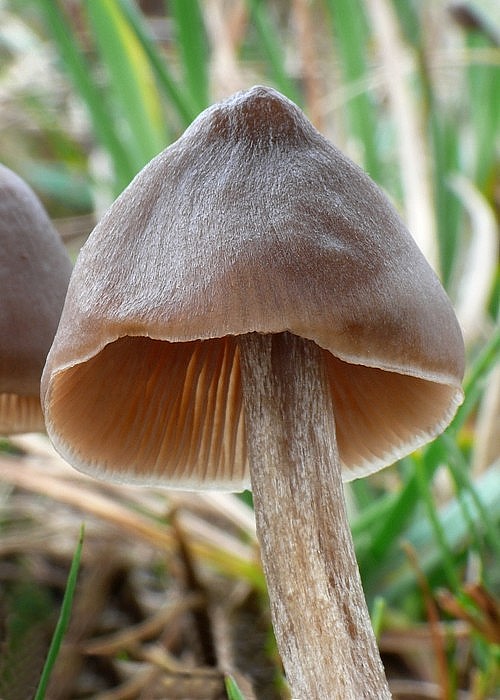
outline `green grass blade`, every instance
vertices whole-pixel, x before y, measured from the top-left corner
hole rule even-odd
[[[438,466],[453,459],[453,454],[450,450],[450,444],[456,444],[456,436],[477,404],[489,372],[500,359],[500,327],[475,360],[464,383],[465,399],[454,420],[445,433],[418,453],[401,461],[408,467],[408,472],[412,473],[397,496],[385,499],[373,505],[373,517],[366,518],[368,514],[363,514],[353,522],[353,535],[362,542],[366,529],[369,534],[368,543],[358,549],[359,563],[365,584],[368,589],[379,579],[379,569],[383,567],[385,562],[390,560],[399,541],[405,534],[406,530],[411,524],[417,509],[423,500],[429,506],[422,481],[430,483]],[[474,490],[472,498],[479,513],[483,514],[487,509]],[[483,523],[490,538],[496,527],[488,517]],[[425,464],[425,475],[416,476],[418,463]],[[461,477],[453,472],[456,479]]]
[[[442,569],[441,552],[435,545],[435,534],[432,526],[427,518],[416,520],[408,530],[405,538],[418,554],[419,567],[429,577],[434,571]],[[408,564],[404,562],[403,553],[392,559],[390,571],[381,572],[378,584],[384,589],[384,596],[389,604],[396,604],[414,588],[415,580],[414,572]],[[448,543],[450,547],[457,550],[470,541],[470,532],[468,526],[463,517],[462,508],[457,499],[453,499],[443,507],[439,513],[440,526],[447,535]],[[499,520],[500,487],[497,468],[493,467],[482,474],[475,482],[475,489],[478,497],[486,509],[491,511],[493,517]],[[473,516],[478,521],[480,517],[476,511]]]
[[[469,475],[468,464],[456,442],[446,433],[442,437],[441,442],[446,449],[446,453],[448,460],[448,466],[456,487],[458,499],[462,509],[464,520],[469,524],[469,531],[478,549],[482,547],[481,534],[482,531],[492,551],[496,551],[500,561],[500,541],[494,517],[483,502],[476,489],[474,484]],[[480,527],[478,527],[471,509],[475,510],[478,514]]]
[[[163,57],[159,52],[146,26],[143,18],[133,3],[129,0],[118,0],[123,14],[127,19],[146,55],[155,74],[158,84],[166,97],[170,100],[180,119],[181,127],[185,127],[192,122],[199,112],[196,106],[192,101],[189,95],[178,86],[171,74]]]
[[[135,173],[133,165],[126,150],[122,145],[114,129],[112,117],[107,110],[101,94],[92,80],[90,67],[79,49],[72,29],[63,12],[57,0],[40,0],[40,6],[44,14],[47,25],[53,36],[58,48],[63,63],[76,89],[85,103],[89,112],[94,130],[101,143],[107,150],[114,164],[116,187],[116,195],[128,184]]]
[[[235,681],[232,676],[226,674],[225,681],[225,686],[227,694],[228,700],[245,700],[244,696],[238,687]]]
[[[62,603],[60,614],[42,673],[38,688],[33,700],[44,700],[46,691],[54,665],[58,656],[62,641],[67,629],[70,618],[73,599],[76,586],[78,573],[80,565],[84,536],[84,526],[82,525],[77,546],[72,561],[69,573],[65,592]]]
[[[450,544],[448,542],[443,525],[440,520],[439,509],[433,496],[432,483],[432,477],[428,471],[434,472],[435,469],[429,470],[424,461],[425,457],[415,459],[417,482],[420,493],[420,499],[425,507],[428,519],[431,525],[436,545],[440,558],[442,567],[451,589],[457,593],[460,588],[460,583],[454,562]]]
[[[380,525],[381,520],[399,498],[399,494],[390,492],[373,497],[372,502],[354,515],[351,522],[351,529],[353,536],[362,538],[366,532],[372,540],[374,529]]]
[[[408,3],[407,0],[393,0],[394,10],[396,11],[401,29],[406,41],[412,45],[417,51],[421,44],[422,23],[420,13],[422,8],[413,3]]]
[[[440,275],[445,288],[449,288],[453,280],[453,274],[456,268],[463,241],[460,229],[461,211],[461,205],[449,184],[449,176],[459,170],[460,152],[459,134],[447,116],[443,116],[435,105],[431,102],[429,119],[430,125],[430,138],[432,150],[431,157],[434,164],[434,195],[436,210],[440,271]]]
[[[49,592],[35,580],[6,581],[4,579],[0,588],[0,610],[1,630],[0,653],[0,697],[6,700],[10,698],[31,698],[33,689],[39,681],[43,666],[43,655],[46,651],[47,644],[46,631],[52,623],[53,609],[53,599]]]
[[[175,19],[177,42],[178,49],[181,55],[184,68],[184,81],[188,89],[193,103],[200,112],[207,107],[209,99],[208,92],[208,76],[207,72],[208,58],[208,50],[200,8],[197,0],[173,0],[169,4],[173,18]]]
[[[374,601],[371,612],[371,621],[374,633],[378,642],[382,631],[384,616],[386,609],[386,602],[384,598],[377,596]]]
[[[497,141],[500,125],[500,66],[493,64],[493,57],[489,65],[480,63],[473,60],[468,70],[468,99],[467,103],[471,111],[471,123],[473,127],[475,146],[475,178],[479,188],[483,190],[490,189],[491,184],[495,182],[495,168],[498,161],[496,150],[491,146]],[[488,38],[477,32],[469,32],[468,45],[473,54],[485,54],[489,51],[494,51],[493,45]]]
[[[460,149],[462,141],[457,125],[461,123],[460,106],[456,112],[440,109],[439,96],[434,77],[429,68],[431,61],[429,54],[432,50],[426,40],[425,20],[426,10],[419,4],[410,4],[404,0],[395,0],[394,4],[406,39],[414,50],[418,72],[415,76],[418,80],[422,120],[428,124],[427,141],[430,159],[433,165],[432,177],[439,258],[439,271],[442,282],[446,288],[450,287],[462,244],[461,227],[461,206],[449,185],[450,175],[460,171]]]
[[[500,264],[497,269],[497,273],[494,281],[493,288],[490,301],[488,305],[488,310],[490,314],[493,319],[497,319],[497,321],[500,325]]]
[[[500,326],[497,327],[489,340],[482,349],[472,364],[465,378],[464,387],[465,398],[448,430],[452,435],[456,435],[463,426],[473,410],[476,406],[482,392],[489,373],[500,360]]]
[[[268,59],[271,69],[272,77],[278,89],[292,100],[298,104],[302,102],[300,95],[296,89],[286,69],[284,57],[280,43],[277,39],[277,33],[270,16],[269,7],[266,3],[259,0],[247,0],[248,5],[254,25],[263,49]]]
[[[418,497],[418,485],[416,477],[412,476],[403,487],[397,498],[387,503],[387,507],[380,513],[376,522],[372,523],[369,544],[359,556],[359,566],[364,575],[365,585],[369,586],[373,575],[377,573],[377,567],[382,565],[384,561],[390,559],[393,552],[406,528],[411,522],[419,502]],[[413,459],[408,458],[405,460],[413,463]]]
[[[121,117],[114,121],[119,125],[123,125],[126,136],[125,142],[129,145],[135,169],[139,169],[166,146],[166,131],[162,108],[151,67],[142,47],[122,12],[117,0],[87,0],[86,6],[91,28],[100,54],[102,64],[106,67],[109,77],[108,89],[116,104],[116,111]]]
[[[342,67],[344,85],[363,81],[366,85],[368,91],[369,82],[366,49],[370,42],[370,37],[362,4],[357,0],[327,0],[326,4],[330,15],[334,39]],[[346,107],[350,130],[359,143],[363,151],[363,164],[368,173],[377,181],[382,184],[384,180],[377,145],[377,116],[374,105],[367,91],[363,91],[351,99]]]

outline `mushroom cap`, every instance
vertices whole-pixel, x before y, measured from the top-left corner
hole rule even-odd
[[[28,185],[7,167],[0,165],[0,434],[26,432],[44,430],[44,421],[40,403],[40,380],[45,360],[55,334],[71,272],[71,262],[41,203]]]
[[[149,163],[118,198],[89,237],[77,260],[59,327],[41,382],[47,430],[56,448],[72,465],[95,476],[174,487],[241,489],[249,483],[237,337],[242,334],[290,332],[312,340],[323,348],[334,408],[338,446],[345,480],[375,471],[427,442],[447,426],[462,399],[463,341],[451,304],[437,279],[387,198],[368,176],[316,131],[298,107],[273,89],[256,86],[204,111],[177,141]]]

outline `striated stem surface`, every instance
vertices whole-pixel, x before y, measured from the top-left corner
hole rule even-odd
[[[384,700],[391,697],[375,640],[362,588],[346,513],[339,461],[337,454],[331,401],[320,348],[312,342],[287,333],[268,335],[253,333],[239,337],[248,449],[257,526],[263,564],[268,585],[274,630],[293,697],[302,700]]]

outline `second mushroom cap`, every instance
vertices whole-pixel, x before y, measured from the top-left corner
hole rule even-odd
[[[26,182],[6,166],[0,165],[0,434],[6,434],[44,430],[44,421],[40,403],[40,380],[44,364],[58,325],[72,268],[71,262],[59,237],[41,203]]]

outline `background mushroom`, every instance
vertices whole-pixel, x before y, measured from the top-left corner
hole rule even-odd
[[[58,324],[71,272],[71,262],[41,203],[27,184],[7,167],[0,165],[0,434],[36,431],[45,429],[39,398],[41,373]]]
[[[99,477],[184,488],[242,488],[251,481],[277,640],[295,698],[383,698],[389,696],[360,583],[344,506],[341,481],[370,473],[415,449],[445,429],[462,398],[463,344],[454,313],[441,286],[389,202],[367,176],[321,136],[293,103],[269,88],[255,87],[203,112],[179,140],[147,165],[108,211],[83,248],[76,265],[60,325],[43,374],[42,393],[48,432],[57,450],[77,468]]]

